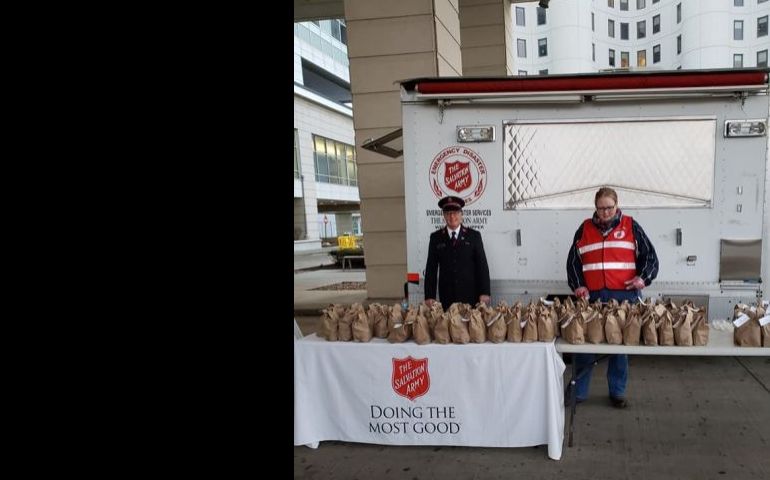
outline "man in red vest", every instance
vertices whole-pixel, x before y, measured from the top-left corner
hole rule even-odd
[[[632,217],[624,215],[619,208],[617,194],[612,188],[604,187],[598,190],[594,198],[596,210],[591,219],[586,219],[577,230],[567,260],[567,270],[568,284],[577,297],[606,302],[612,299],[634,303],[638,301],[642,289],[653,281],[658,273],[659,263],[654,247],[641,227]],[[625,396],[628,373],[628,356],[624,355],[609,355],[607,373],[610,401],[615,408],[624,408],[628,405]],[[574,359],[578,375],[575,392],[577,401],[581,402],[587,399],[595,354],[576,354]]]

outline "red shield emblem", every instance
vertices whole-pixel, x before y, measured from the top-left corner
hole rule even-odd
[[[446,187],[458,193],[459,193],[471,186],[472,181],[469,163],[464,163],[459,161],[451,162],[447,161],[445,164],[444,176],[444,180]]]
[[[403,396],[413,401],[414,399],[427,393],[430,386],[430,379],[428,371],[428,358],[418,359],[409,356],[402,359],[392,358],[393,367],[392,374],[392,386],[394,390],[398,395]]]

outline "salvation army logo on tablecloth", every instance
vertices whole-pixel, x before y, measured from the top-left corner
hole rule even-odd
[[[430,387],[430,379],[428,369],[428,358],[416,359],[409,356],[405,358],[392,358],[392,385],[393,389],[398,395],[403,396],[413,401],[414,399],[427,393]]]
[[[429,180],[431,189],[437,198],[453,195],[462,197],[466,206],[473,203],[480,198],[486,188],[487,178],[486,166],[480,156],[474,151],[466,147],[452,146],[444,149],[435,156],[430,165],[429,174]]]

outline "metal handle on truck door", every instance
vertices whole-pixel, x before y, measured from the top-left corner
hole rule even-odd
[[[681,246],[682,244],[682,230],[681,228],[677,228],[676,231],[676,244],[677,246]]]
[[[521,231],[522,230],[518,229],[516,231],[516,244],[517,246],[521,246]]]

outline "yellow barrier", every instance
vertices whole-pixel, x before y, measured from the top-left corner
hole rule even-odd
[[[340,236],[336,239],[338,239],[338,245],[340,249],[352,249],[356,248],[356,238],[352,235],[348,236]]]

